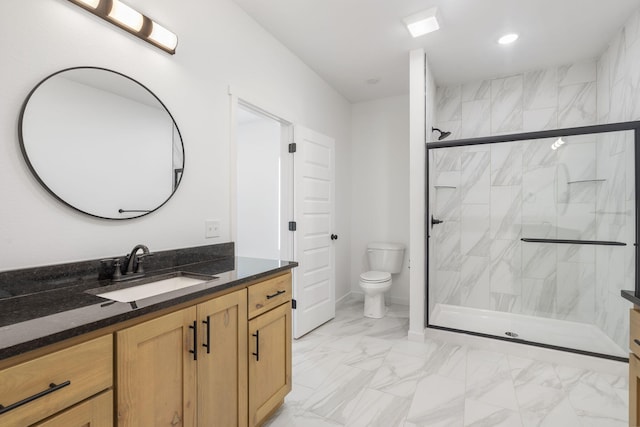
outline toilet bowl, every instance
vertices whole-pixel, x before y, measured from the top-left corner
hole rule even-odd
[[[405,247],[401,244],[393,243],[370,243],[367,247],[367,256],[369,263],[370,270],[361,274],[359,280],[359,284],[364,294],[364,316],[372,318],[383,318],[386,312],[385,299],[385,293],[392,287],[392,274],[399,273],[402,266]]]
[[[391,288],[392,282],[391,274],[387,272],[373,271],[368,271],[360,275],[359,284],[364,294],[364,316],[372,318],[383,318],[386,312],[384,294]]]

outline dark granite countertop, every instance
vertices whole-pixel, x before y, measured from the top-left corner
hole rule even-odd
[[[89,292],[114,284],[110,280],[75,276],[48,287],[42,285],[29,288],[24,286],[20,289],[31,289],[33,292],[24,291],[20,292],[0,290],[0,306],[0,360],[15,356],[54,343],[90,332],[169,307],[205,296],[214,295],[222,291],[245,286],[248,282],[296,267],[296,262],[226,256],[209,260],[174,265],[156,272],[148,272],[147,276],[175,271],[211,276],[211,280],[196,285],[129,303],[116,302],[93,295]]]
[[[630,301],[636,305],[640,306],[640,298],[636,297],[634,291],[626,290],[622,290],[621,293],[622,297]]]

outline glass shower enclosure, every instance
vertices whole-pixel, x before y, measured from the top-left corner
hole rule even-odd
[[[427,326],[510,340],[622,360],[628,356],[629,316],[630,303],[621,297],[620,290],[636,290],[637,242],[636,154],[635,146],[640,134],[640,122],[626,123],[434,143],[427,143],[427,293]]]

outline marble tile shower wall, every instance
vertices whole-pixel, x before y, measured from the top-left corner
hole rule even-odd
[[[623,28],[619,30],[597,62],[597,123],[609,123],[640,120],[640,9],[629,18]],[[628,332],[630,303],[619,298],[619,288],[634,289],[632,266],[629,261],[621,260],[604,248],[598,248],[596,271],[596,324],[618,343],[623,343]],[[625,230],[620,222],[621,218],[613,215],[603,216],[598,225],[599,230],[605,229],[614,234],[625,235],[629,241],[628,235],[633,230]],[[626,180],[626,202],[628,210],[634,197],[632,179],[633,175],[627,174]],[[628,155],[616,158],[617,169],[625,165],[627,169],[632,168],[633,157]],[[610,200],[607,208],[615,212],[622,206],[623,200]],[[621,281],[619,277],[615,280],[602,281],[608,275],[619,276],[619,271],[626,271],[626,281]],[[620,189],[625,183],[619,175],[616,180],[612,180],[610,185]],[[621,345],[622,348],[627,348],[627,344]],[[614,174],[610,169],[609,174]]]
[[[595,124],[597,119],[597,62],[594,60],[499,78],[437,88],[436,123],[439,128],[452,132],[450,139],[468,138],[589,125]]]

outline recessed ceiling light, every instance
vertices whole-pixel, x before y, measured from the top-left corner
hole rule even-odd
[[[405,18],[403,20],[408,30],[414,38],[438,30],[440,27],[437,16],[437,6],[432,8],[416,13]]]
[[[507,34],[501,37],[498,41],[498,43],[503,45],[510,44],[516,41],[519,37],[519,35],[514,33],[510,33],[512,34]]]

